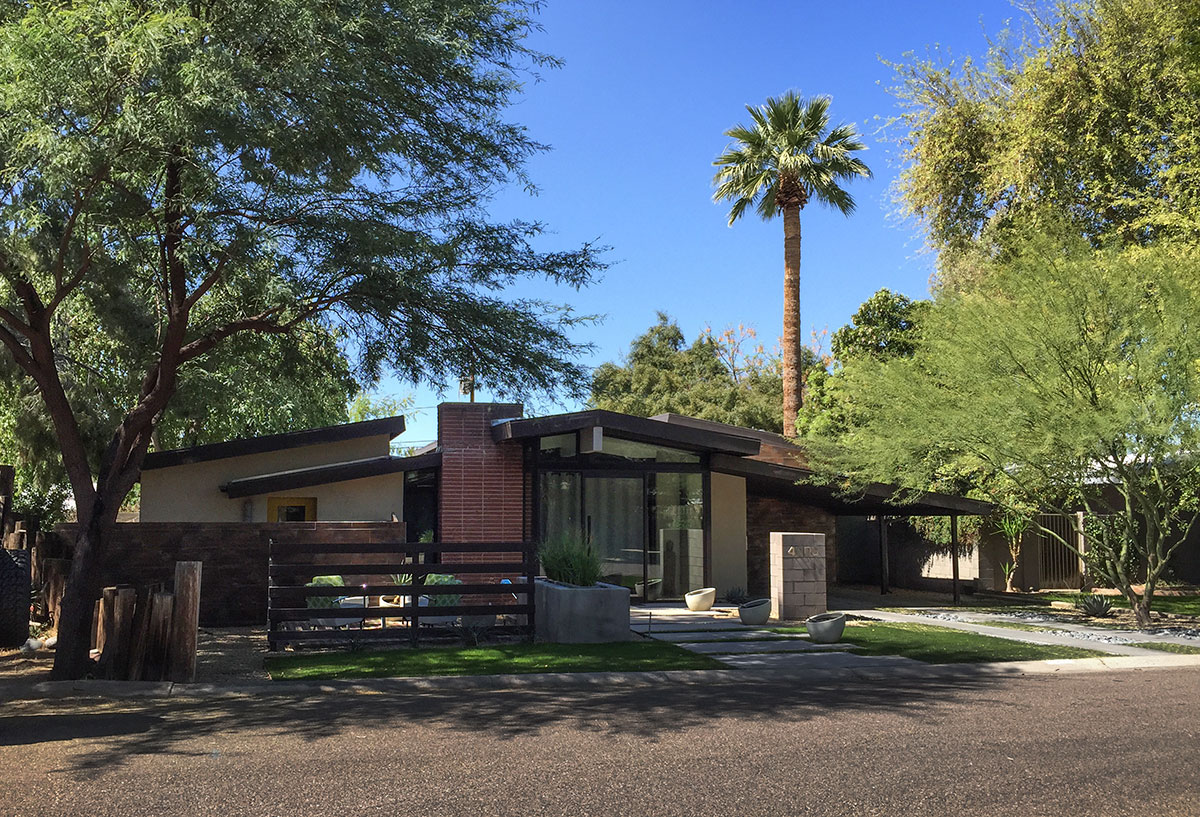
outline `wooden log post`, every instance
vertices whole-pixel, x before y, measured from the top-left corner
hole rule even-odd
[[[113,618],[117,588],[113,586],[103,588],[99,604],[99,613],[96,620],[96,631],[95,648],[100,657],[100,669],[102,677],[106,677],[107,673],[105,654],[109,640],[112,636],[114,623]]]
[[[159,681],[163,680],[167,666],[167,658],[174,599],[173,594],[165,592],[154,592],[151,597],[142,680]]]
[[[113,628],[106,644],[105,653],[106,677],[119,680],[127,680],[136,612],[137,591],[131,587],[119,587],[116,592],[113,613]]]
[[[960,587],[959,554],[958,527],[958,515],[951,515],[950,520],[952,567],[952,579],[953,605],[960,605]]]
[[[7,530],[7,526],[11,512],[15,478],[15,467],[11,465],[0,465],[0,539]]]
[[[137,591],[136,612],[129,663],[128,679],[133,680],[139,680],[143,677],[148,647],[150,616],[153,595],[160,587],[152,585],[142,587]]]
[[[71,563],[69,559],[56,559],[46,558],[43,564],[43,575],[44,581],[42,587],[44,610],[53,628],[57,630],[62,598],[65,590],[65,586]]]
[[[175,600],[171,624],[167,676],[167,680],[190,683],[195,681],[201,585],[202,561],[181,561],[176,563],[174,592]]]

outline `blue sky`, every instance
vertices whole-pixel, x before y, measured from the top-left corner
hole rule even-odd
[[[584,291],[525,284],[517,291],[573,305],[578,312],[604,314],[603,324],[578,331],[575,339],[596,345],[588,366],[620,358],[633,338],[653,323],[657,309],[672,315],[690,339],[708,324],[717,330],[741,323],[753,326],[768,347],[777,343],[782,323],[782,223],[749,216],[727,228],[727,206],[712,203],[712,160],[728,143],[722,132],[747,118],[745,107],[788,90],[831,96],[833,120],[857,123],[869,148],[862,156],[876,176],[850,185],[859,207],[849,219],[814,204],[803,210],[802,306],[804,333],[843,326],[861,302],[883,286],[916,298],[927,294],[932,263],[914,226],[896,218],[890,187],[899,169],[896,145],[888,142],[882,125],[897,112],[890,69],[880,61],[939,46],[958,56],[983,53],[986,39],[1022,14],[1008,2],[862,2],[856,3],[663,1],[592,2],[549,0],[538,17],[544,29],[530,40],[532,46],[563,59],[564,68],[545,72],[509,113],[537,140],[554,148],[530,161],[528,171],[541,192],[532,197],[517,189],[502,191],[489,209],[495,217],[541,220],[553,231],[545,247],[570,247],[591,239],[611,247],[605,278]],[[436,437],[435,411],[428,408],[411,417],[403,442],[418,443]],[[382,384],[383,391],[414,394],[417,407],[433,407],[440,399],[436,391],[392,382]],[[530,405],[539,412],[578,409],[576,403]]]

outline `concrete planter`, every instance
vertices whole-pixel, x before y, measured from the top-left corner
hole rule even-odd
[[[629,640],[631,636],[629,621],[630,594],[628,588],[617,585],[598,583],[590,587],[581,587],[538,578],[535,582],[535,632],[537,640],[552,643],[603,643]]]
[[[805,625],[811,640],[816,643],[837,643],[842,637],[845,626],[845,613],[823,613],[806,619]]]
[[[707,611],[711,609],[715,600],[716,589],[709,587],[691,591],[685,594],[684,600],[688,610],[696,612]]]
[[[741,605],[737,608],[742,624],[753,626],[761,626],[769,620],[772,609],[772,601],[768,599],[756,599]]]

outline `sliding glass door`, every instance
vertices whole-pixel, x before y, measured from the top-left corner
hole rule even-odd
[[[600,557],[604,581],[628,587],[639,600],[680,599],[687,591],[704,586],[705,571],[704,552],[703,474],[693,472],[653,472],[613,475],[562,470],[539,472],[539,536],[544,540],[565,536],[584,537]]]
[[[588,477],[583,479],[583,515],[585,535],[600,558],[605,581],[629,587],[637,596],[648,597],[647,589],[644,584],[645,560],[645,530],[644,477]]]

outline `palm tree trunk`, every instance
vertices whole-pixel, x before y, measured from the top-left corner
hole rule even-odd
[[[784,286],[783,349],[783,434],[791,439],[796,436],[797,417],[802,401],[802,354],[800,292],[801,239],[800,207],[796,204],[787,204],[783,210],[785,267]]]

